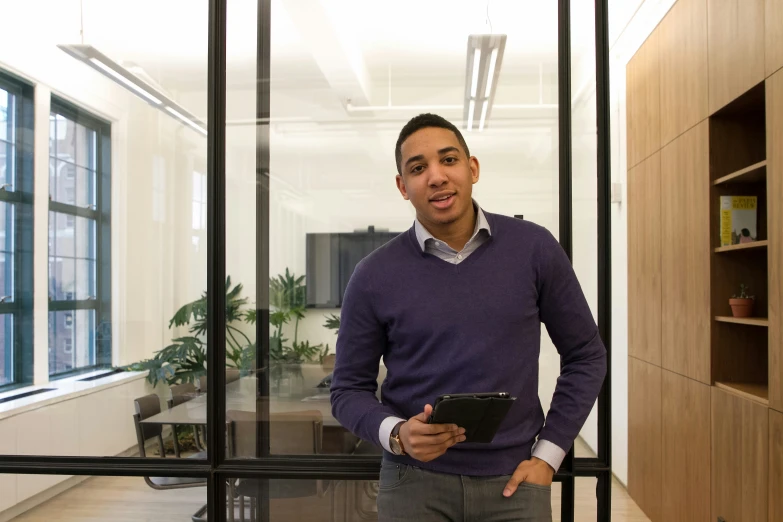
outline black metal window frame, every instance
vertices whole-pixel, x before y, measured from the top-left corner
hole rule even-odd
[[[57,96],[52,95],[50,114],[59,116],[95,132],[95,201],[94,205],[82,206],[55,201],[49,198],[49,227],[53,226],[51,219],[52,214],[57,214],[94,221],[94,237],[90,237],[91,248],[95,253],[95,295],[84,299],[59,299],[49,294],[49,328],[52,329],[52,315],[57,317],[59,312],[75,312],[85,310],[94,311],[94,323],[90,328],[91,341],[88,349],[94,350],[94,363],[60,372],[53,372],[49,368],[49,378],[54,380],[109,367],[112,361],[111,316],[111,127],[110,123],[93,115],[84,109]],[[74,346],[73,351],[81,348]],[[51,251],[46,256],[51,257]],[[49,346],[50,350],[57,348]],[[52,274],[48,274],[51,281]]]
[[[3,391],[30,384],[33,380],[33,261],[33,189],[34,185],[33,162],[33,126],[34,114],[33,85],[11,74],[0,70],[0,88],[13,95],[13,127],[14,167],[13,190],[0,189],[0,202],[7,204],[6,210],[13,216],[13,253],[12,294],[0,300],[0,317],[11,316],[12,328],[10,338],[12,345],[10,352],[5,354],[7,363],[11,362],[12,380],[0,387]]]
[[[233,478],[378,480],[380,458],[339,456],[309,457],[284,457],[267,455],[268,425],[262,424],[257,437],[259,460],[227,460],[225,453],[225,315],[225,222],[226,18],[227,0],[209,0],[208,99],[208,322],[207,343],[209,347],[207,374],[212,392],[207,394],[208,434],[208,456],[207,460],[108,457],[102,458],[11,456],[0,458],[0,473],[19,473],[121,476],[159,475],[165,469],[165,476],[186,477],[207,478],[208,520],[226,520],[226,479]],[[572,449],[554,479],[562,486],[561,521],[573,521],[575,480],[580,477],[596,477],[597,521],[610,521],[611,501],[611,261],[609,98],[607,0],[595,0],[596,96],[597,111],[598,265],[598,327],[608,351],[607,377],[598,398],[598,454],[596,458],[575,458]],[[259,283],[268,281],[269,215],[270,16],[272,0],[258,0],[257,127],[257,283],[257,339],[261,340],[257,359],[260,366],[268,359],[268,306],[268,287]],[[572,253],[571,91],[570,0],[558,0],[559,24],[559,116],[560,242],[570,257]],[[258,378],[259,394],[269,394],[269,382],[263,378]],[[269,507],[262,494],[259,501],[259,513],[268,513]]]

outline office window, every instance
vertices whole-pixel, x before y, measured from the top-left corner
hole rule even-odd
[[[32,156],[31,133],[23,131],[32,129],[32,87],[0,71],[0,387],[28,382],[32,379]]]
[[[54,97],[50,117],[49,200],[49,376],[59,376],[72,371],[85,370],[108,365],[111,361],[110,339],[96,335],[100,325],[103,330],[110,317],[109,208],[109,188],[110,142],[109,125]]]

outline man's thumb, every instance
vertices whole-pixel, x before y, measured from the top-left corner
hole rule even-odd
[[[412,420],[418,421],[423,423],[427,423],[433,409],[431,405],[427,404],[424,408],[424,411],[411,419]]]

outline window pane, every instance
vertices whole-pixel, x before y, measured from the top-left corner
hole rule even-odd
[[[61,115],[56,115],[56,152],[50,150],[50,154],[56,155],[57,159],[75,164],[76,160],[76,123],[70,120]]]
[[[0,89],[0,186],[5,186],[5,190],[14,190],[15,180],[15,134],[14,109],[15,97],[4,90]]]
[[[2,314],[0,317],[0,386],[13,382],[13,314]]]
[[[75,260],[71,258],[56,257],[54,260],[54,271],[49,273],[54,292],[53,296],[55,300],[71,300],[75,299]]]
[[[0,299],[4,302],[9,302],[14,299],[14,216],[13,214],[14,208],[13,204],[0,202],[0,276],[2,279],[0,282]]]
[[[59,257],[72,257],[76,256],[76,238],[75,217],[62,213],[50,212],[50,230],[50,236],[54,241],[54,250],[49,252]]]
[[[52,200],[58,202],[72,205],[76,205],[76,193],[77,177],[76,173],[77,169],[74,163],[60,161],[54,162],[54,171],[53,176],[54,180],[54,184],[50,186],[50,195]]]
[[[52,375],[95,365],[95,310],[73,310],[67,311],[49,312],[49,373]]]
[[[76,268],[76,292],[75,299],[80,300],[91,299],[96,298],[96,288],[95,261],[82,259],[75,260]]]
[[[9,134],[10,118],[10,107],[12,107],[10,100],[11,94],[0,88],[0,140],[9,140],[10,136]]]
[[[49,134],[49,153],[51,157],[56,157],[56,147],[57,119],[56,115],[50,113],[49,125],[50,123]]]
[[[96,186],[96,178],[95,171],[81,167],[77,167],[77,173],[75,189],[76,195],[76,205],[82,208],[94,206],[96,202],[96,196],[95,192]]]
[[[76,244],[75,257],[86,259],[96,259],[95,245],[96,239],[95,235],[96,225],[96,221],[88,218],[68,216],[73,220],[75,228]]]
[[[96,135],[95,131],[88,128],[80,124],[76,124],[76,162],[77,166],[93,170],[95,169],[95,145]]]

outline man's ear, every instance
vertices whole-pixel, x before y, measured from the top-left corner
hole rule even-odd
[[[396,181],[397,187],[400,192],[402,196],[405,200],[409,200],[409,198],[407,194],[407,191],[402,175],[398,174],[396,177]]]
[[[474,156],[469,157],[469,164],[472,176],[472,183],[474,184],[478,182],[480,177],[480,165],[478,159]]]

